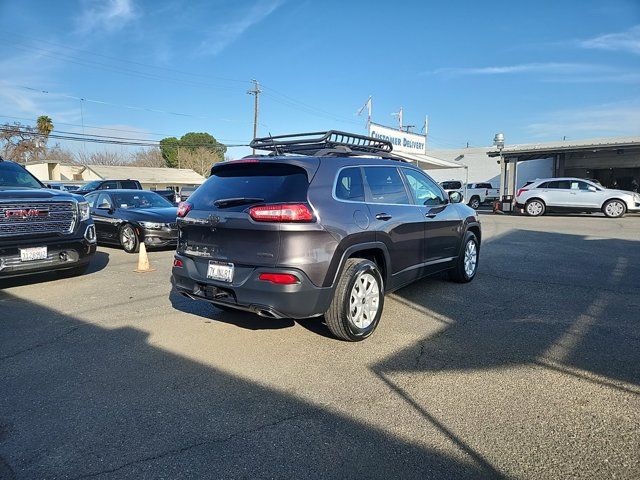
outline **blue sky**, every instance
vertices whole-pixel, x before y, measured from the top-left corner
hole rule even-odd
[[[61,2],[0,0],[0,121],[29,120],[44,112],[52,117],[58,130],[79,131],[83,121],[86,132],[157,140],[166,134],[179,135],[189,131],[207,131],[228,144],[248,142],[252,132],[252,99],[246,92],[253,77],[264,85],[259,134],[271,134],[333,128],[364,132],[365,121],[354,114],[372,94],[374,122],[393,125],[392,113],[404,106],[405,123],[422,126],[426,114],[430,119],[429,148],[489,145],[495,132],[504,131],[508,143],[634,134],[640,134],[640,2],[636,0],[507,2],[447,1],[407,1],[403,2],[259,0],[209,1],[82,0]],[[238,156],[247,149],[231,150]]]

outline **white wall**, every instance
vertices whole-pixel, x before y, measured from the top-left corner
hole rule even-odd
[[[540,159],[518,162],[516,175],[517,177],[516,184],[516,188],[520,188],[528,181],[532,181],[538,178],[548,178],[553,177],[553,158],[548,158],[544,159]]]
[[[469,183],[488,182],[497,188],[500,181],[500,168],[498,163],[498,159],[488,157],[486,152],[492,150],[494,147],[480,147],[478,148],[468,148],[444,150],[428,150],[427,154],[441,159],[451,161],[468,167]],[[427,173],[437,181],[453,180],[466,181],[466,172],[464,168],[455,168],[451,169],[426,169]]]

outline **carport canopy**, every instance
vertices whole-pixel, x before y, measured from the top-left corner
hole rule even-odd
[[[591,159],[603,162],[603,168],[613,166],[610,161],[613,156],[620,158],[624,155],[625,165],[634,168],[640,166],[640,136],[626,136],[622,137],[597,138],[581,140],[567,140],[551,142],[505,146],[501,151],[496,149],[487,152],[488,157],[501,157],[501,177],[500,190],[501,194],[514,196],[516,188],[517,166],[518,162],[540,159],[553,159],[553,168],[554,176],[564,176],[566,168],[584,167],[587,163],[586,159]]]

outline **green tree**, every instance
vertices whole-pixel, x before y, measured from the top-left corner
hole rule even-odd
[[[223,160],[227,149],[225,145],[217,142],[216,138],[208,133],[200,132],[188,132],[179,139],[172,137],[165,138],[160,141],[160,149],[164,160],[168,167],[173,168],[187,166],[182,164],[181,159],[186,153],[190,156],[204,153],[208,153],[206,161],[210,163]],[[211,162],[212,159],[216,161]]]
[[[176,168],[178,164],[178,148],[180,141],[175,137],[169,137],[161,140],[160,143],[160,148],[162,156],[165,162],[167,167]]]

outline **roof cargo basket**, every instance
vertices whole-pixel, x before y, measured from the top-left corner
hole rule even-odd
[[[404,160],[392,154],[392,142],[367,136],[334,130],[323,132],[315,132],[273,136],[256,138],[251,141],[250,147],[256,149],[270,151],[277,155],[291,154],[315,156],[354,156],[369,155],[398,160]]]

